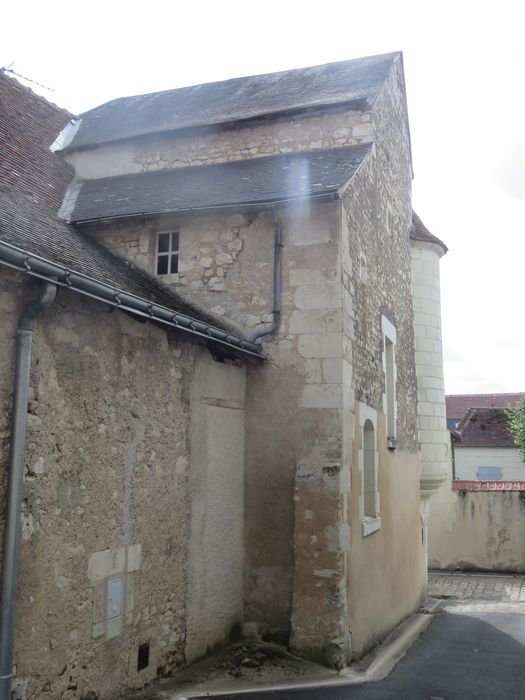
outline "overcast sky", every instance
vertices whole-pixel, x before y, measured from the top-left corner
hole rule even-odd
[[[0,63],[54,90],[33,89],[76,114],[113,98],[240,76],[274,71],[399,50],[403,50],[415,173],[413,193],[414,207],[429,229],[448,244],[450,251],[442,260],[442,304],[446,392],[525,391],[525,335],[523,288],[525,257],[525,27],[519,0],[492,2],[462,0],[433,2],[354,0],[319,2],[288,0],[197,2],[129,2],[92,0],[80,4],[50,0],[4,7]]]

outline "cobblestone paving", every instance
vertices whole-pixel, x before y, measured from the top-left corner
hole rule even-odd
[[[429,596],[446,598],[450,598],[451,603],[463,603],[467,601],[485,603],[484,608],[492,607],[489,603],[505,603],[505,611],[501,606],[497,606],[501,611],[525,613],[525,575],[507,575],[480,573],[439,572],[431,571],[428,577],[428,588]]]

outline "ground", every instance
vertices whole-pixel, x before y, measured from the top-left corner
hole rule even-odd
[[[525,683],[525,576],[446,572],[431,572],[429,576],[429,594],[442,601],[429,626],[409,647],[406,654],[383,680],[366,682],[362,664],[346,677],[312,664],[301,661],[270,645],[255,646],[243,644],[194,666],[176,677],[133,696],[142,700],[158,698],[177,700],[184,698],[204,698],[213,695],[232,700],[388,700],[395,698],[406,700],[494,700],[522,697]],[[252,692],[239,692],[250,686]]]

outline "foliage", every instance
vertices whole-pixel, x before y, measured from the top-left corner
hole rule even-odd
[[[506,411],[507,415],[509,418],[509,427],[514,439],[516,445],[519,449],[521,461],[525,462],[525,396],[513,407],[508,407]]]

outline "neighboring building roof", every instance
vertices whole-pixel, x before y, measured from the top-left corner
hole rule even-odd
[[[516,405],[525,395],[525,393],[494,393],[490,394],[473,394],[451,395],[446,395],[446,410],[447,420],[453,420],[460,421],[465,415],[469,409],[473,407],[482,408],[503,408]]]
[[[147,94],[116,99],[84,113],[71,133],[72,138],[60,150],[65,151],[150,134],[235,122],[285,113],[296,112],[346,103],[372,102],[385,80],[394,61],[402,55],[398,52],[274,73],[246,77]]]
[[[436,244],[442,248],[445,253],[449,250],[443,241],[442,241],[428,230],[419,217],[413,210],[412,215],[412,226],[410,234],[412,239]]]
[[[0,124],[0,262],[32,274],[37,274],[27,259],[20,267],[18,250],[30,256],[37,256],[60,267],[89,277],[101,284],[129,294],[128,301],[133,302],[132,297],[154,303],[179,314],[223,330],[233,337],[231,329],[222,326],[210,315],[190,303],[126,260],[114,254],[74,227],[68,226],[57,217],[56,212],[71,174],[62,160],[49,152],[48,146],[68,114],[0,71],[0,102],[2,109]],[[239,338],[234,338],[252,349],[257,348]],[[189,333],[192,329],[182,328]]]
[[[509,424],[505,409],[501,408],[486,408],[474,407],[469,409],[467,413],[463,418],[457,428],[461,436],[459,441],[455,446],[464,447],[516,447],[513,437],[509,430]]]
[[[326,150],[317,150],[304,153],[263,157],[254,159],[121,176],[73,183],[60,214],[67,220],[78,222],[136,215],[221,209],[230,206],[237,208],[255,207],[308,198],[326,201],[339,197],[339,192],[351,179],[371,148],[369,144]]]

